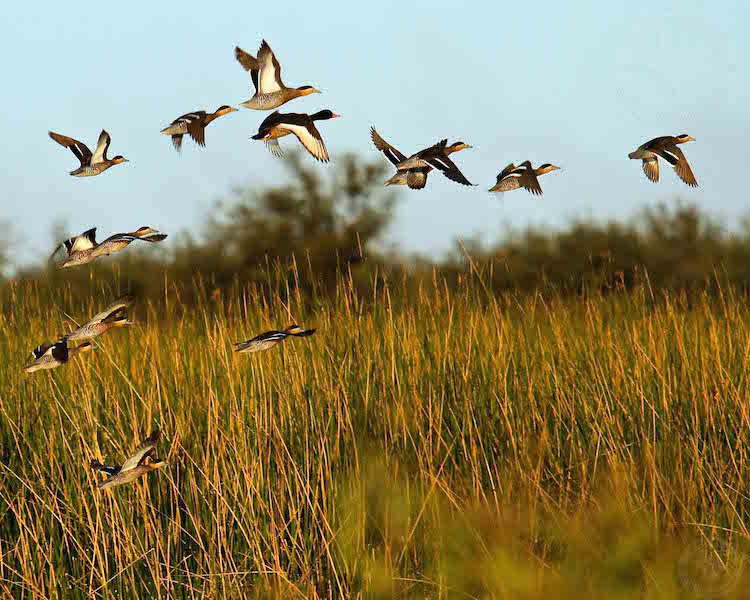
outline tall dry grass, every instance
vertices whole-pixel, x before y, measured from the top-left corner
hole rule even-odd
[[[90,297],[77,298],[63,285],[53,295],[31,284],[10,284],[2,290],[0,396],[0,588],[4,595],[35,597],[522,598],[607,597],[682,598],[745,594],[744,556],[748,530],[748,356],[750,352],[750,308],[733,291],[684,303],[640,289],[633,294],[588,299],[496,298],[485,293],[477,276],[450,292],[438,280],[407,296],[399,282],[377,284],[371,297],[359,297],[343,275],[333,298],[305,300],[287,288],[283,274],[277,277],[278,300],[268,304],[251,288],[213,296],[205,290],[197,307],[185,307],[169,285],[161,303],[137,305],[137,326],[99,338],[100,349],[53,371],[26,375],[20,368],[29,349],[61,332],[63,311],[81,322],[107,304],[118,291],[91,284]],[[121,459],[136,446],[140,436],[158,425],[164,431],[160,449],[170,466],[131,486],[100,493],[88,459]],[[231,343],[292,322],[319,328],[314,338],[288,340],[282,347],[259,355],[233,355]]]

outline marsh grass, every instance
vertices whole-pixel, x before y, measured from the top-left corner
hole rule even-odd
[[[63,311],[79,321],[96,312],[119,292],[91,281],[90,296],[77,299],[63,283],[54,290],[28,283],[9,284],[2,290],[0,395],[0,587],[5,595],[33,597],[526,598],[603,597],[681,598],[744,595],[748,511],[748,355],[750,351],[750,308],[732,289],[686,302],[639,288],[630,294],[580,298],[488,296],[476,273],[451,292],[437,279],[407,293],[402,284],[375,278],[371,296],[357,296],[349,273],[342,273],[333,296],[304,298],[294,291],[296,279],[313,276],[296,264],[291,273],[268,270],[268,285],[277,290],[273,303],[253,287],[216,292],[196,281],[198,305],[185,306],[167,280],[162,301],[137,305],[137,325],[99,338],[99,349],[54,371],[27,375],[20,369],[31,347],[63,331]],[[100,493],[88,459],[120,460],[137,445],[139,437],[158,425],[164,431],[159,451],[170,466],[130,486]],[[313,338],[287,340],[281,347],[258,355],[235,355],[230,343],[294,322],[319,329]]]

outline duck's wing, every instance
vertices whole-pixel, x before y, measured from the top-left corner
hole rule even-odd
[[[105,474],[110,477],[115,475],[120,472],[122,466],[116,465],[105,465],[95,459],[91,459],[89,464],[91,468],[97,471]]]
[[[659,182],[659,165],[657,157],[652,155],[652,156],[642,159],[642,168],[644,173],[649,180],[653,182]]]
[[[69,255],[73,253],[88,250],[95,247],[97,245],[96,238],[96,228],[92,228],[79,235],[69,239],[63,242]]]
[[[498,184],[504,179],[512,173],[516,168],[515,163],[511,163],[505,167],[497,176],[496,180],[496,184]]]
[[[295,135],[305,148],[313,157],[322,162],[328,162],[330,159],[327,149],[320,133],[312,120],[308,120],[303,124],[298,124],[294,122],[283,122],[278,126],[284,129]]]
[[[412,170],[407,172],[406,183],[409,188],[418,190],[422,189],[426,186],[428,173],[431,169],[421,169],[417,170]]]
[[[463,185],[472,186],[473,184],[469,181],[466,178],[451,159],[449,158],[441,151],[437,153],[431,153],[425,156],[424,159],[429,165],[438,170],[449,179]],[[442,147],[445,147],[443,143]],[[434,147],[438,148],[439,146]]]
[[[273,139],[265,141],[266,147],[273,156],[279,157],[283,157],[283,150],[278,141],[278,139]]]
[[[532,194],[540,196],[544,194],[543,193],[538,179],[534,170],[529,163],[523,163],[517,170],[521,171],[519,182],[524,188]]]
[[[259,65],[258,86],[257,90],[259,94],[267,94],[280,91],[284,86],[281,79],[281,67],[272,50],[264,39],[258,52],[258,57],[257,61]]]
[[[54,346],[54,342],[47,342],[42,344],[41,344],[32,350],[32,356],[34,360],[37,360],[43,356],[51,352],[51,350]]]
[[[383,139],[377,132],[373,126],[370,132],[371,134],[371,138],[376,148],[383,153],[386,157],[394,166],[406,160],[407,157],[398,150]]]
[[[121,470],[123,472],[134,469],[145,461],[146,457],[150,456],[155,450],[157,444],[160,437],[160,431],[157,429],[152,432],[140,445],[135,451],[122,465]]]
[[[186,116],[187,131],[191,138],[200,146],[205,146],[205,117],[206,115],[205,111],[197,111]]]
[[[102,130],[98,139],[97,146],[91,158],[91,165],[103,162],[107,160],[107,156],[106,156],[111,140],[110,135],[104,130]]]
[[[80,162],[81,166],[86,166],[90,164],[92,156],[92,154],[88,147],[83,143],[75,139],[50,131],[48,133],[51,139],[52,139],[64,147],[69,148]]]
[[[671,144],[659,149],[654,150],[657,154],[666,160],[673,166],[675,171],[683,182],[692,187],[698,187],[698,183],[682,150],[677,145]]]
[[[123,296],[107,307],[102,311],[94,316],[87,324],[97,324],[102,322],[107,318],[121,310],[130,307],[135,301],[135,297],[130,295]]]
[[[254,57],[240,48],[235,46],[235,59],[241,64],[244,69],[250,73],[256,93],[258,92],[258,76],[260,68],[258,60]]]

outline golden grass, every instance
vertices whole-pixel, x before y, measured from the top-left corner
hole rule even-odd
[[[732,291],[685,305],[665,297],[655,302],[647,290],[610,298],[501,300],[486,295],[475,280],[452,292],[436,282],[397,302],[406,292],[380,287],[369,297],[358,297],[343,277],[332,300],[306,302],[279,283],[279,301],[268,306],[251,288],[204,299],[188,310],[170,290],[159,304],[139,303],[136,326],[99,337],[100,349],[54,371],[26,375],[20,368],[31,347],[61,332],[61,314],[42,287],[22,283],[5,286],[0,324],[4,369],[0,370],[0,588],[4,595],[50,597],[509,598],[615,597],[674,598],[744,595],[744,548],[748,533],[748,356],[750,352],[750,308]],[[129,487],[99,492],[89,458],[120,460],[155,425],[164,431],[159,450],[170,466]],[[287,340],[282,347],[258,355],[235,355],[230,343],[294,322],[319,329],[313,338]],[[75,299],[64,285],[55,292],[55,302],[80,321],[98,311],[118,292],[93,286],[90,299]],[[717,573],[706,573],[696,554]]]

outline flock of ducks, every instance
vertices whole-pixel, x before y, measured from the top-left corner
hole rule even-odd
[[[280,64],[269,44],[263,39],[256,57],[236,46],[235,58],[250,75],[254,91],[253,96],[240,105],[253,110],[274,111],[262,121],[252,140],[263,141],[273,156],[283,155],[279,139],[292,135],[317,161],[329,162],[330,156],[316,123],[340,117],[328,109],[312,113],[281,113],[277,109],[292,100],[321,92],[312,86],[287,87],[282,80]],[[456,153],[472,147],[460,140],[448,145],[447,139],[407,156],[383,139],[373,126],[370,131],[371,142],[397,170],[384,185],[403,185],[416,190],[426,188],[429,173],[437,171],[450,180],[466,186],[472,186],[451,157]],[[27,372],[53,369],[65,364],[72,358],[95,349],[94,339],[112,329],[130,325],[129,312],[135,298],[124,296],[80,326],[52,341],[40,345],[32,351],[31,360],[24,366]],[[60,269],[88,264],[100,257],[120,252],[134,242],[157,243],[168,236],[147,225],[133,231],[113,234],[100,243],[96,239],[96,227],[58,244],[49,259]],[[659,182],[659,159],[667,161],[674,169],[679,178],[689,186],[696,187],[698,183],[686,158],[679,146],[694,139],[689,134],[653,138],[629,154],[630,159],[641,160],[644,173],[651,182]],[[107,476],[98,486],[105,489],[130,482],[167,464],[153,455],[161,433],[157,430],[150,434],[123,464],[106,466],[97,460],[91,460],[90,467]],[[76,177],[97,176],[114,166],[128,161],[121,155],[106,157],[112,137],[103,129],[93,152],[83,143],[73,138],[49,131],[50,138],[71,151],[81,164],[69,174]],[[185,113],[160,131],[170,137],[177,152],[182,150],[184,136],[189,136],[198,146],[205,147],[205,128],[218,118],[238,110],[225,104],[210,113],[202,110]],[[490,192],[502,193],[522,188],[534,195],[543,195],[539,177],[561,168],[548,162],[535,168],[529,160],[517,164],[510,163],[498,174]],[[285,329],[268,331],[235,345],[235,352],[252,353],[267,350],[278,345],[290,337],[309,337],[316,331],[292,325]],[[55,256],[62,247],[67,254],[56,263]]]

